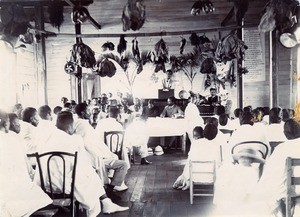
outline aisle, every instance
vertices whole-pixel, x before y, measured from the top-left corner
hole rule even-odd
[[[128,185],[129,189],[124,192],[118,193],[123,199],[117,204],[122,205],[128,205],[131,209],[126,212],[117,213],[110,215],[116,217],[139,217],[143,216],[148,217],[191,217],[195,216],[200,217],[204,216],[210,210],[212,202],[211,198],[200,197],[196,197],[193,205],[190,205],[189,200],[189,191],[174,190],[172,187],[173,183],[182,172],[186,157],[179,150],[174,153],[148,157],[154,163],[151,165],[141,165],[137,161],[128,172],[125,183]],[[108,216],[101,214],[99,216]]]

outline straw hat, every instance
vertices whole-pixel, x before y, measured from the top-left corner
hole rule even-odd
[[[238,153],[234,153],[232,156],[235,161],[239,161],[237,160],[241,157],[249,157],[253,159],[255,161],[253,162],[260,163],[264,163],[265,161],[262,156],[262,155],[259,151],[252,149],[240,149]]]
[[[156,146],[154,150],[154,154],[156,155],[160,155],[164,154],[163,148],[160,146]]]

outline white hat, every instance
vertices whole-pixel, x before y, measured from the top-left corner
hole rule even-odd
[[[153,155],[153,149],[152,148],[148,148],[148,155]]]
[[[164,154],[163,148],[160,146],[156,146],[154,150],[154,154],[156,155],[160,155]]]
[[[240,157],[249,157],[253,159],[254,161],[255,162],[260,163],[264,163],[265,161],[262,156],[262,153],[257,150],[246,148],[248,149],[242,149],[238,151],[238,153],[232,155],[233,159],[237,161]]]

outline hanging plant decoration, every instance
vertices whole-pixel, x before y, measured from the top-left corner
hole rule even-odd
[[[201,66],[200,71],[202,74],[216,74],[216,66],[214,61],[213,58],[207,58],[202,62]]]
[[[64,20],[63,10],[64,11],[63,1],[59,0],[53,0],[49,3],[48,10],[49,16],[49,20],[51,25],[56,28],[60,31],[60,27],[62,24]]]
[[[233,31],[225,37],[218,43],[216,51],[216,59],[225,63],[228,61],[230,61],[237,58],[243,60],[244,58],[245,52],[248,48],[244,42],[237,37],[236,32],[233,32]]]
[[[99,76],[103,77],[108,76],[106,77],[111,77],[115,75],[116,71],[116,67],[115,67],[114,63],[107,58],[103,58],[98,61],[97,60],[96,67],[94,70]]]
[[[191,44],[192,45],[196,47],[199,47],[200,43],[200,38],[199,37],[196,33],[192,33],[190,37],[189,37]]]
[[[168,47],[164,40],[161,38],[155,45],[155,49],[154,47],[156,57],[154,63],[156,66],[154,71],[157,72],[161,70],[165,73],[166,72],[165,63],[167,63],[169,61],[168,54]]]
[[[184,54],[183,53],[186,43],[186,39],[182,37],[181,41],[180,42],[180,46],[179,51],[180,49],[180,54]]]
[[[115,49],[115,45],[111,42],[108,41],[101,46],[103,50],[103,51],[107,51],[108,50],[113,51]]]
[[[140,53],[138,45],[138,42],[136,38],[132,40],[132,51],[133,57],[137,59],[138,60],[140,60],[141,56],[140,58]]]
[[[96,60],[94,54],[95,54],[93,50],[88,46],[82,42],[74,44],[71,52],[71,56],[70,61],[82,67],[89,68],[94,68],[92,67],[96,64]]]
[[[127,47],[127,40],[126,42],[125,37],[126,36],[122,35],[120,37],[119,43],[117,47],[117,50],[120,55],[124,52],[126,51]]]
[[[201,11],[207,14],[212,13],[215,9],[211,1],[207,0],[199,0],[197,1],[193,4],[193,5],[191,9],[191,14],[195,16],[200,14]]]
[[[239,64],[238,73],[240,75],[246,74],[250,71],[246,68],[248,67],[241,67]]]
[[[139,30],[143,25],[145,21],[145,8],[146,8],[143,0],[128,0],[127,4],[124,6],[123,11],[122,17],[123,27],[123,31],[126,31],[131,29],[134,31]]]

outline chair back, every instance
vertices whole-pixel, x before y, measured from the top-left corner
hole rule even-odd
[[[295,189],[296,185],[300,185],[300,174],[297,174],[297,177],[295,173],[294,174],[295,167],[299,167],[296,169],[299,169],[300,167],[300,158],[292,158],[288,157],[286,160],[286,172],[287,176],[286,183],[287,190],[286,199],[286,217],[292,217],[294,208],[295,198],[299,199],[299,195],[295,195],[295,192],[293,192]]]
[[[71,212],[73,217],[75,214],[75,209],[74,188],[76,172],[77,160],[77,152],[73,153],[64,152],[55,152],[48,152],[40,154],[39,153],[35,153],[36,160],[40,178],[40,183],[42,190],[50,196],[54,202],[54,205],[60,205],[68,208]],[[71,180],[70,187],[68,186],[69,182],[66,182],[66,177],[68,180],[67,173],[69,169],[69,164],[66,164],[66,159],[70,157],[73,161],[71,163],[72,168],[70,172],[71,174]],[[52,173],[58,174],[62,174],[61,180],[60,178],[59,181],[62,186],[56,186],[53,181],[57,177],[52,177]],[[55,204],[56,200],[60,204]]]
[[[236,148],[244,148],[241,146],[244,146],[246,148],[250,148],[256,150],[261,153],[263,158],[266,159],[269,153],[269,149],[268,145],[260,141],[243,141],[245,142],[241,142],[234,145],[231,150],[231,154],[233,154]]]
[[[220,131],[224,134],[230,134],[230,137],[232,135],[233,131],[234,130],[224,129],[220,129]]]
[[[196,196],[213,196],[214,194],[214,185],[216,178],[216,162],[214,161],[194,161],[190,160],[189,162],[190,184],[190,203],[193,204],[193,197]]]
[[[270,154],[272,154],[275,149],[279,144],[283,143],[283,141],[271,141],[269,142],[270,144],[271,150]]]
[[[110,151],[118,155],[119,159],[123,158],[122,157],[123,147],[124,135],[124,131],[107,131],[109,132],[104,132],[104,140],[105,144],[109,147]]]

